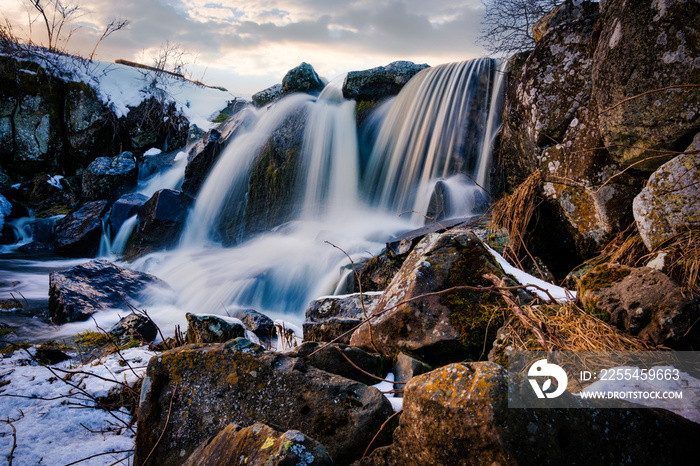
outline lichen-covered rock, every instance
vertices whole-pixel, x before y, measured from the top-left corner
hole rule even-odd
[[[383,375],[383,359],[380,355],[373,353],[368,353],[356,347],[336,343],[326,346],[317,342],[304,342],[293,350],[287,353],[289,356],[303,358],[306,364],[331,373],[369,385],[375,385]],[[364,372],[357,369],[353,364],[361,368]],[[365,374],[367,373],[374,375],[375,377]]]
[[[697,348],[700,343],[700,330],[692,325],[700,318],[700,309],[697,302],[662,272],[646,267],[633,268],[616,264],[600,264],[580,278],[578,289],[578,296],[585,310],[590,313],[610,322],[621,330],[641,338],[655,345],[662,345],[677,349],[686,349]]]
[[[132,153],[128,152],[124,152],[114,157],[99,157],[89,164],[82,177],[82,182],[83,196],[90,200],[106,199],[113,200],[136,186],[138,179],[138,169]]]
[[[334,464],[324,446],[295,429],[283,433],[263,423],[256,423],[251,426],[242,428],[235,424],[230,425],[225,428],[212,439],[205,441],[182,465],[187,466],[214,466],[240,464],[248,466],[268,466],[301,465],[330,466]]]
[[[700,9],[695,1],[686,2],[663,0],[641,0],[636,2],[609,0],[605,6],[605,12],[601,18],[601,28],[591,69],[593,82],[593,98],[597,101],[599,125],[604,144],[614,159],[623,166],[659,154],[645,149],[666,149],[682,151],[700,127],[700,88],[675,88],[657,92],[649,92],[670,86],[700,84],[700,31],[694,26],[700,22]],[[651,160],[635,167],[648,173],[660,164],[660,160]]]
[[[357,293],[348,295],[322,297],[310,303],[305,312],[305,320],[303,324],[303,332],[305,341],[330,342],[353,329],[362,322],[366,315],[370,315],[380,297],[380,293]],[[335,341],[342,343],[350,343],[350,333]]]
[[[633,202],[633,211],[638,230],[645,244],[650,251],[682,231],[687,227],[700,226],[700,153],[689,153],[680,155],[663,165],[650,177],[648,182]],[[700,146],[700,134],[695,138]]]
[[[540,41],[547,32],[558,25],[566,22],[579,19],[584,16],[592,14],[597,14],[599,9],[598,2],[585,1],[579,0],[566,0],[552,10],[537,21],[532,27],[532,33],[535,41]]]
[[[532,390],[525,380],[516,378],[494,363],[459,363],[452,364],[412,379],[405,387],[402,415],[391,446],[378,450],[359,464],[366,465],[407,464],[464,465],[573,464],[676,464],[694,456],[694,440],[700,433],[700,426],[667,411],[650,409],[600,409],[582,407],[577,409],[513,409],[508,407],[508,383],[515,384],[527,390]],[[567,393],[561,396],[573,397]]]
[[[89,202],[77,209],[72,211],[63,218],[55,222],[53,242],[56,250],[68,255],[84,257],[90,257],[95,255],[98,249],[102,231],[102,224],[101,217],[107,206],[107,201],[100,200]]]
[[[276,84],[268,88],[258,92],[252,95],[252,100],[253,104],[257,107],[262,107],[278,100],[283,96],[282,91],[282,84]]]
[[[386,66],[382,66],[362,71],[352,71],[348,73],[343,85],[343,96],[348,99],[363,100],[367,101],[378,100],[398,94],[405,84],[416,74],[421,70],[430,67],[426,64],[419,65],[406,61],[393,62]]]
[[[152,286],[167,287],[166,283],[151,275],[121,268],[105,260],[94,260],[61,272],[54,272],[49,275],[49,317],[53,323],[58,324],[89,319],[90,315],[100,310],[129,308],[125,300],[132,305],[136,304],[140,301],[143,291]]]
[[[475,359],[488,354],[488,347],[484,353],[484,341],[493,341],[493,335],[502,320],[502,314],[491,307],[499,302],[497,296],[492,293],[466,290],[460,290],[442,294],[423,295],[462,285],[473,286],[489,286],[493,284],[482,276],[488,272],[500,277],[505,275],[499,264],[472,231],[455,229],[442,233],[430,233],[416,246],[381,297],[371,315],[371,326],[365,324],[352,334],[349,344],[378,351],[391,358],[402,351],[413,352],[431,364],[451,362],[469,357]]]
[[[325,85],[312,66],[307,63],[303,62],[299,66],[288,71],[282,80],[281,91],[282,96],[297,92],[311,93],[321,91],[325,86]]]
[[[303,360],[272,352],[268,352],[242,338],[220,345],[191,345],[165,352],[150,360],[143,386],[138,416],[135,463],[142,465],[152,450],[148,465],[180,465],[204,441],[231,424],[248,425],[264,420],[282,430],[295,429],[323,444],[336,464],[347,464],[359,458],[381,425],[393,412],[390,404],[377,389],[304,365]]]
[[[197,315],[190,313],[186,313],[186,317],[188,324],[186,335],[186,341],[189,343],[222,343],[237,338],[245,336],[245,329],[240,320],[224,316],[210,315]]]

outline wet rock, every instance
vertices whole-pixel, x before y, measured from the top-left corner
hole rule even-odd
[[[180,465],[204,441],[231,424],[250,425],[263,419],[281,431],[290,429],[299,431],[323,444],[336,464],[347,464],[360,457],[379,427],[393,412],[389,402],[375,389],[305,365],[301,360],[278,353],[268,352],[242,338],[222,345],[191,345],[163,353],[149,362],[138,414],[135,463],[141,465],[152,450],[148,465]]]
[[[561,409],[513,409],[508,407],[508,383],[518,383],[516,390],[532,390],[525,380],[517,381],[501,367],[492,363],[459,363],[450,365],[412,379],[405,388],[402,416],[391,446],[378,450],[360,464],[366,465],[406,464],[475,465],[508,464],[677,464],[694,455],[694,440],[700,433],[700,426],[667,411],[651,409],[597,409],[593,408]]]
[[[121,268],[105,260],[94,260],[61,272],[54,272],[49,275],[49,316],[53,324],[85,320],[92,314],[100,310],[117,309],[124,309],[128,307],[125,300],[134,305],[138,303],[144,290],[151,286],[167,287],[166,283],[151,275]]]
[[[368,353],[358,348],[342,344],[335,343],[325,347],[319,342],[305,342],[286,354],[291,357],[303,358],[306,364],[321,370],[369,385],[376,385],[379,381],[377,377],[383,378],[383,359],[380,355],[373,353]],[[372,377],[354,367],[353,364],[359,367],[366,372],[376,376]],[[347,359],[351,360],[352,364]]]
[[[137,226],[125,250],[126,257],[136,257],[151,251],[170,247],[177,241],[184,225],[190,200],[183,192],[168,189],[163,189],[156,192],[138,211],[138,221]]]
[[[237,338],[245,336],[245,328],[240,320],[224,316],[208,315],[195,315],[191,313],[186,313],[186,317],[188,324],[186,336],[187,343],[222,343]]]
[[[124,344],[133,339],[143,342],[151,342],[157,337],[158,329],[156,325],[150,318],[145,315],[133,312],[122,318],[109,332],[112,337],[120,344]]]
[[[289,70],[282,80],[281,91],[282,95],[287,95],[296,92],[312,93],[321,91],[326,86],[310,64],[302,62],[302,64],[295,68]]]
[[[275,85],[263,90],[256,93],[252,95],[252,100],[253,104],[257,107],[262,107],[278,100],[282,97],[282,84],[275,84]]]
[[[250,112],[244,109],[238,111],[230,118],[217,128],[211,130],[195,145],[190,150],[188,156],[188,161],[181,190],[186,194],[195,197],[207,176],[219,157],[219,156],[228,143],[241,129],[246,128],[249,121]]]
[[[55,223],[53,243],[56,250],[68,255],[84,257],[89,257],[94,256],[97,252],[102,232],[102,222],[101,217],[105,210],[107,205],[107,201],[99,200],[86,203],[81,207],[73,211]]]
[[[634,215],[638,230],[645,244],[650,251],[689,227],[700,226],[700,153],[680,155],[660,167],[657,171],[653,173],[646,185],[634,200],[633,207]],[[695,139],[700,147],[700,133]]]
[[[692,326],[700,317],[700,309],[697,302],[662,272],[646,267],[635,268],[614,264],[600,264],[580,278],[578,289],[578,295],[584,309],[588,312],[610,322],[621,330],[641,338],[654,345],[662,345],[677,349],[686,349],[697,348],[700,343],[700,330]]]
[[[325,448],[319,443],[296,430],[290,430],[283,433],[266,424],[256,423],[251,426],[242,428],[235,424],[229,425],[212,439],[204,442],[185,462],[184,466],[215,466],[227,464],[244,464],[250,466],[308,465],[329,466],[334,464]]]
[[[108,223],[110,231],[111,238],[114,238],[125,221],[131,217],[137,214],[139,209],[148,199],[145,195],[138,193],[130,193],[122,196],[113,204],[110,210]]]
[[[361,302],[359,293],[342,296],[331,296],[320,298],[310,303],[306,311],[303,326],[304,341],[313,341],[330,342],[356,327],[364,320],[365,314],[370,315],[380,297],[380,293],[363,293]],[[350,343],[350,334],[336,340],[340,343]]]
[[[493,306],[500,302],[493,293],[461,290],[439,295],[422,296],[457,286],[489,286],[493,284],[482,276],[488,272],[502,278],[504,272],[491,254],[472,231],[455,229],[442,233],[430,233],[415,247],[377,303],[371,314],[371,327],[366,325],[355,331],[350,340],[351,345],[371,349],[375,346],[383,354],[392,358],[400,352],[412,352],[431,364],[439,364],[467,358],[477,359],[486,356],[489,348],[484,349],[484,341],[492,341],[496,330],[502,322],[501,312],[494,312]]]
[[[430,67],[426,64],[419,65],[406,61],[397,61],[386,66],[382,66],[362,71],[352,71],[348,73],[343,85],[343,97],[350,99],[371,101],[386,98],[397,94],[410,79],[421,70]]]
[[[233,317],[240,319],[246,329],[254,333],[259,337],[264,338],[269,338],[274,335],[275,331],[274,326],[274,322],[267,316],[253,309],[244,309],[233,313]]]
[[[103,199],[114,200],[137,185],[138,177],[138,169],[132,153],[130,152],[124,152],[112,158],[106,157],[99,157],[92,162],[83,173],[82,182],[83,196],[88,199],[93,200]]]

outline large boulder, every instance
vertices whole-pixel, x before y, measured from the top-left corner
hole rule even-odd
[[[156,192],[138,211],[138,221],[137,226],[125,249],[125,254],[129,257],[137,257],[150,251],[170,247],[177,241],[184,225],[190,198],[180,191],[169,189],[163,189]]]
[[[636,224],[641,237],[648,249],[652,250],[666,241],[690,227],[700,227],[700,153],[689,153],[680,155],[663,165],[651,176],[646,185],[634,200],[633,209]],[[700,150],[700,134],[695,139]],[[694,150],[692,145],[688,150]]]
[[[281,431],[291,429],[299,431],[323,444],[336,464],[347,464],[359,458],[381,425],[393,412],[390,403],[374,388],[307,366],[299,359],[273,352],[266,352],[242,338],[220,345],[191,345],[165,352],[150,360],[144,382],[138,414],[135,463],[142,464],[149,457],[148,465],[180,465],[205,440],[218,433],[230,424],[251,425],[262,420],[276,426]]]
[[[517,384],[520,390],[532,390],[528,384],[494,363],[459,363],[450,365],[412,379],[405,387],[402,415],[391,446],[379,449],[359,464],[366,465],[409,464],[471,465],[564,464],[680,464],[695,456],[694,441],[700,433],[700,425],[663,410],[645,409],[596,409],[582,402],[578,409],[512,409],[508,403],[509,384]],[[566,392],[565,397],[574,398]]]
[[[113,200],[136,186],[138,179],[138,169],[132,153],[128,152],[124,152],[112,158],[106,157],[99,157],[89,164],[82,176],[82,182],[83,196],[90,200],[106,199]]]
[[[381,295],[380,293],[358,293],[349,295],[321,297],[311,302],[305,312],[305,320],[303,324],[304,341],[330,342],[334,340],[343,343],[350,343],[350,331],[359,325],[374,309]]]
[[[325,448],[319,443],[296,430],[289,430],[283,433],[263,423],[256,423],[251,426],[242,428],[235,424],[229,425],[213,438],[205,441],[192,454],[185,462],[183,466],[212,466],[242,464],[249,466],[270,466],[299,465],[332,466],[333,462]]]
[[[621,330],[641,338],[655,345],[662,345],[677,349],[688,349],[697,348],[700,344],[700,328],[694,325],[700,317],[699,303],[662,272],[646,267],[635,268],[614,264],[602,264],[595,267],[581,277],[578,287],[578,295],[584,309],[588,312],[610,322]]]
[[[102,200],[89,202],[71,212],[55,223],[53,242],[56,250],[68,255],[84,257],[90,257],[95,255],[98,249],[102,233],[102,222],[101,217],[105,211],[107,206],[107,201]]]
[[[442,233],[430,233],[415,247],[376,305],[370,316],[371,324],[365,324],[352,334],[350,344],[379,352],[391,358],[402,351],[413,353],[432,364],[442,364],[467,358],[476,359],[487,356],[488,348],[484,348],[484,341],[494,341],[495,332],[502,322],[502,314],[493,307],[500,302],[494,293],[471,290],[456,290],[442,294],[437,292],[464,285],[475,287],[493,285],[482,275],[490,273],[502,278],[505,274],[497,261],[472,231],[456,229]]]
[[[325,85],[312,66],[307,63],[303,62],[299,66],[288,71],[282,80],[281,91],[282,95],[286,95],[297,92],[312,93],[321,91]]]
[[[382,66],[362,71],[352,71],[347,74],[343,86],[343,97],[350,99],[371,101],[374,100],[380,100],[392,96],[397,95],[406,83],[416,74],[421,70],[430,67],[426,64],[417,64],[407,61],[395,61],[386,66]]]
[[[116,309],[125,309],[140,302],[144,291],[151,286],[167,287],[166,283],[149,274],[121,268],[105,260],[94,260],[61,272],[54,272],[49,275],[49,317],[53,323],[58,324],[69,322],[86,320],[94,313],[101,310]]]
[[[651,0],[641,0],[633,3],[621,0],[611,0],[606,3],[594,58],[591,68],[594,85],[592,89],[598,108],[598,124],[603,142],[614,159],[623,168],[634,162],[658,155],[657,149],[683,151],[690,140],[700,129],[700,114],[697,103],[700,99],[700,75],[698,71],[700,64],[700,32],[694,25],[700,23],[700,10],[695,2],[674,2]],[[649,173],[660,165],[663,160],[654,159],[635,167]],[[678,85],[694,85],[697,87],[675,88],[655,92],[660,89]]]

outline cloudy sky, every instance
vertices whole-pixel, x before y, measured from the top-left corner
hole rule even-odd
[[[66,46],[69,51],[89,55],[107,23],[116,18],[129,19],[128,29],[114,33],[100,44],[95,57],[108,62],[120,58],[150,64],[166,42],[186,52],[185,60],[192,75],[208,84],[225,86],[236,95],[246,96],[279,82],[287,71],[304,61],[312,64],[321,76],[330,79],[346,71],[365,69],[399,60],[408,60],[432,65],[482,56],[486,53],[475,42],[483,9],[480,0],[305,0],[73,0],[83,15],[69,23],[75,30]],[[26,6],[31,0],[0,0],[2,11],[13,25],[15,34],[46,43],[45,28],[38,20],[30,29]]]

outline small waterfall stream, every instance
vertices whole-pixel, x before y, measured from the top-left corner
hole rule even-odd
[[[238,308],[253,308],[275,319],[282,318],[300,326],[308,303],[319,296],[336,293],[349,264],[346,253],[356,262],[379,253],[390,238],[423,224],[423,216],[400,216],[404,211],[413,210],[425,213],[432,193],[438,181],[449,192],[451,216],[469,216],[475,206],[475,193],[488,184],[490,148],[498,127],[502,101],[503,71],[494,60],[481,59],[429,68],[417,74],[396,97],[379,106],[367,119],[360,138],[355,120],[355,102],[342,98],[342,77],[330,83],[318,97],[302,94],[289,95],[268,108],[250,109],[250,123],[231,140],[206,179],[189,214],[178,247],[146,255],[125,266],[150,273],[169,283],[173,291],[153,294],[148,301],[148,312],[167,333],[185,322],[184,312],[227,314]],[[250,179],[257,153],[286,119],[301,108],[307,113],[301,153],[299,192],[284,193],[295,202],[285,222],[259,234],[237,237],[235,247],[223,246],[219,219],[233,205],[241,218],[248,204]],[[158,189],[180,187],[185,167],[184,155],[166,172],[160,173],[139,184],[138,191],[150,196]],[[132,216],[101,252],[110,257],[122,249],[137,220]]]

